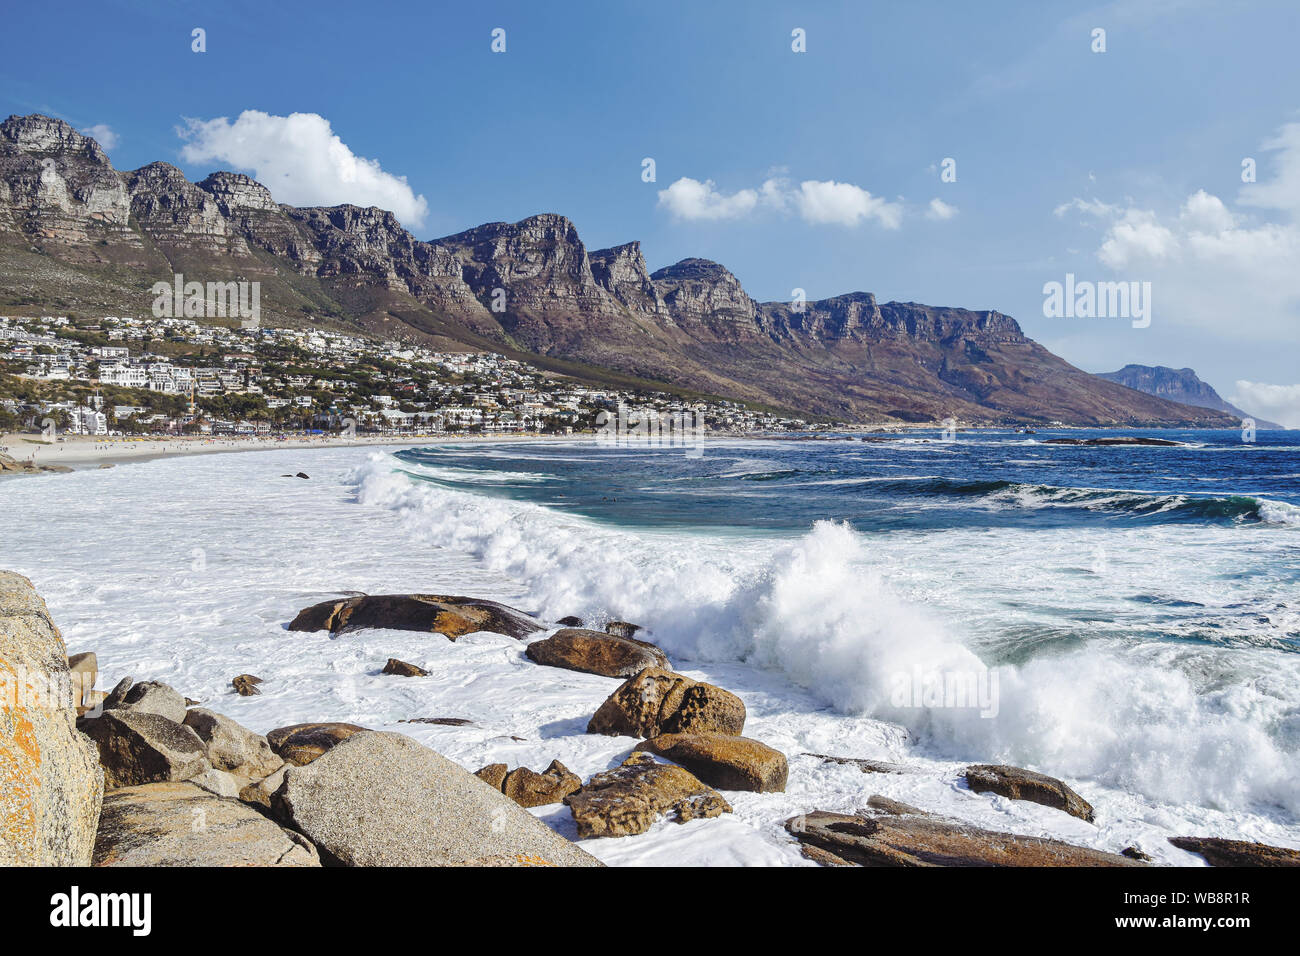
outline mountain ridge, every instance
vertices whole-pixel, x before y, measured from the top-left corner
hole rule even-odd
[[[540,213],[515,223],[489,222],[436,240],[417,240],[387,210],[349,205],[299,208],[275,202],[267,187],[241,173],[215,172],[192,184],[176,166],[158,161],[130,171],[116,171],[99,144],[57,119],[12,116],[0,125],[0,294],[0,302],[142,309],[151,283],[180,271],[193,278],[248,279],[262,282],[262,311],[273,320],[341,325],[448,347],[497,349],[825,418],[849,421],[1065,422],[1092,425],[1232,425],[1228,414],[1167,401],[1082,372],[1027,337],[1013,318],[998,312],[879,301],[870,292],[853,292],[805,303],[756,302],[725,265],[692,257],[650,273],[637,240],[588,252],[573,222],[558,213]]]
[[[1200,379],[1192,368],[1175,369],[1167,366],[1152,366],[1130,363],[1117,371],[1108,373],[1096,373],[1098,377],[1121,384],[1133,389],[1189,405],[1222,411],[1241,419],[1253,419],[1259,429],[1275,430],[1282,429],[1281,425],[1258,418],[1224,400],[1212,386]]]

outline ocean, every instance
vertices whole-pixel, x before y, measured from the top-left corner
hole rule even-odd
[[[639,622],[682,672],[740,693],[751,714],[745,732],[790,756],[787,793],[730,795],[735,814],[582,845],[610,864],[806,864],[780,824],[813,808],[849,812],[877,793],[998,830],[1047,835],[1114,852],[1134,844],[1164,863],[1200,863],[1164,840],[1175,835],[1218,836],[1300,846],[1300,435],[1262,431],[1252,444],[1230,431],[1104,432],[980,430],[944,442],[938,432],[913,431],[898,439],[718,440],[693,448],[601,445],[590,440],[441,443],[392,453],[353,448],[196,456],[0,482],[6,518],[0,565],[29,575],[47,600],[71,651],[96,650],[107,686],[124,676],[162,681],[259,731],[307,720],[345,720],[410,734],[472,770],[495,760],[539,770],[556,757],[584,777],[620,762],[633,742],[585,735],[585,722],[618,681],[532,665],[516,640],[486,634],[455,641],[378,630],[333,638],[284,630],[299,608],[341,593],[447,592],[494,598],[544,616]],[[959,778],[966,763],[1008,762],[1063,778],[1097,807],[1095,826],[1038,805],[969,792]],[[1052,445],[1045,439],[1123,434],[1178,440],[1180,447]],[[806,754],[872,758],[905,764],[914,772],[872,776]],[[432,676],[411,681],[379,673],[388,656],[422,664]],[[244,671],[264,678],[262,697],[235,697],[228,681]],[[563,806],[533,811],[566,836],[576,836]],[[466,717],[468,728],[401,723],[414,717]]]

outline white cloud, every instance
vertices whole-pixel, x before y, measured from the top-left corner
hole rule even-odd
[[[956,216],[958,212],[957,207],[951,205],[936,197],[931,200],[928,206],[926,214],[927,218],[938,221],[946,221]]]
[[[268,188],[277,201],[299,206],[350,204],[379,207],[390,211],[407,227],[418,228],[425,220],[429,208],[423,195],[416,195],[405,178],[383,171],[378,161],[357,156],[345,145],[324,117],[313,113],[297,113],[278,117],[260,111],[246,110],[233,123],[225,117],[204,121],[190,118],[177,132],[186,141],[181,153],[184,160],[192,163],[223,162],[248,171]]]
[[[888,202],[853,184],[830,181],[804,181],[796,187],[783,178],[769,178],[757,189],[742,189],[730,194],[719,191],[712,180],[701,181],[683,176],[658,194],[658,202],[676,218],[686,220],[718,220],[742,218],[761,207],[783,212],[795,211],[808,223],[854,226],[866,219],[875,219],[886,228],[895,229],[901,224],[903,208],[901,203]]]
[[[106,124],[97,124],[78,130],[83,134],[96,140],[105,151],[111,151],[119,142],[119,136]]]
[[[1156,304],[1152,320],[1164,324],[1205,328],[1246,341],[1300,344],[1300,161],[1300,124],[1285,125],[1265,146],[1275,154],[1267,165],[1273,177],[1258,184],[1244,185],[1233,208],[1223,199],[1202,189],[1190,194],[1178,209],[1161,212],[1127,200],[1118,205],[1097,199],[1074,199],[1055,208],[1057,217],[1076,212],[1104,229],[1095,253],[1099,263],[1128,280],[1151,281]],[[1247,207],[1274,211],[1272,215],[1251,214]],[[1069,271],[1083,272],[1077,265]]]
[[[1247,412],[1278,423],[1289,428],[1300,428],[1300,384],[1290,385],[1277,385],[1240,380],[1235,383],[1235,392],[1228,401]]]
[[[683,176],[657,195],[659,205],[667,207],[675,218],[687,220],[715,220],[737,218],[751,212],[758,203],[758,193],[750,189],[743,189],[730,195],[719,192],[712,180],[700,181]]]
[[[888,202],[853,184],[830,181],[810,181],[801,182],[795,201],[801,216],[808,222],[818,224],[826,223],[852,227],[865,219],[875,219],[887,229],[896,229],[901,225],[902,204]]]

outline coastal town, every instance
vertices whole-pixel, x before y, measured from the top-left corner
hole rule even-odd
[[[602,431],[611,421],[656,434],[682,431],[733,434],[797,431],[811,427],[806,421],[751,409],[735,402],[692,400],[667,393],[593,386],[492,353],[431,351],[418,345],[314,328],[232,328],[185,318],[109,316],[93,319],[45,315],[38,317],[0,316],[0,433],[39,432],[49,440],[61,436],[264,436],[287,434],[441,435],[582,434]]]

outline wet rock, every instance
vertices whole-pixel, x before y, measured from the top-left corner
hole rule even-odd
[[[256,685],[263,683],[262,679],[250,674],[241,674],[232,679],[231,683],[236,692],[241,696],[251,696],[260,695],[261,692]]]
[[[522,612],[499,603],[460,596],[430,595],[366,595],[319,603],[302,610],[289,625],[290,631],[310,631],[327,630],[336,635],[365,628],[381,628],[438,633],[453,641],[467,634],[484,631],[522,638],[544,629],[540,623]]]
[[[203,744],[193,729],[159,714],[118,709],[105,711],[100,717],[83,721],[82,729],[98,746],[100,763],[103,768],[106,790],[157,782],[187,780],[204,772],[210,767]]]
[[[392,675],[410,677],[421,677],[428,676],[428,671],[416,665],[393,658],[389,658],[381,673]]]
[[[414,723],[447,726],[473,726],[473,722],[470,719],[449,717],[423,717],[400,720],[399,723]]]
[[[630,677],[647,668],[670,669],[668,658],[657,646],[647,642],[579,628],[563,628],[548,638],[528,644],[525,653],[530,659],[540,664],[610,677]]]
[[[867,801],[866,814],[871,815],[883,814],[897,816],[911,815],[924,816],[931,816],[932,814],[908,804],[879,795],[873,795]]]
[[[186,709],[185,698],[171,687],[161,682],[147,681],[130,685],[118,699],[114,699],[116,688],[104,705],[106,710],[119,710],[135,713],[154,714],[165,717],[169,720],[178,723],[184,720]]]
[[[565,627],[582,627],[584,622],[582,618],[575,616],[567,616],[558,620],[557,623]]]
[[[785,790],[788,774],[788,763],[784,754],[760,742],[744,737],[722,734],[665,734],[642,742],[634,749],[656,754],[684,767],[705,783],[722,790],[738,790],[760,792],[781,792]]]
[[[244,727],[228,717],[200,708],[187,711],[184,724],[192,729],[203,743],[208,760],[215,769],[231,773],[247,782],[262,778],[278,769],[285,762],[271,748],[267,738]]]
[[[1151,856],[1135,846],[1129,846],[1120,851],[1121,855],[1137,861],[1148,863],[1154,861]]]
[[[358,734],[333,748],[306,767],[290,767],[272,799],[272,814],[313,841],[325,861],[347,865],[422,866],[455,865],[525,865],[596,866],[600,863],[546,826],[525,809],[456,764],[410,738],[389,732]]]
[[[857,766],[863,773],[876,773],[903,774],[912,772],[912,768],[906,765],[864,758],[857,758],[833,756],[811,753],[806,753],[802,755],[817,758],[829,763]]]
[[[713,685],[696,681],[665,669],[647,668],[621,685],[599,708],[588,723],[587,733],[651,738],[666,733],[716,733],[739,735],[744,727],[745,707],[739,697]]]
[[[1279,847],[1253,842],[1204,837],[1170,837],[1169,842],[1176,847],[1202,856],[1211,867],[1300,867],[1300,850]]]
[[[1120,855],[1041,838],[990,831],[930,815],[853,815],[816,811],[789,819],[785,828],[804,845],[815,847],[846,862],[864,866],[1136,866],[1141,864]]]
[[[43,600],[26,577],[0,570],[0,866],[86,866],[90,861],[103,792],[103,778],[94,744],[75,729],[76,714],[66,648]]]
[[[561,803],[565,797],[582,787],[581,779],[557,760],[553,760],[541,774],[526,767],[520,767],[502,775],[500,781],[494,785],[522,807],[533,807]],[[504,764],[487,766],[475,774],[491,784],[495,782],[498,767],[505,768]]]
[[[319,857],[310,843],[300,835],[283,828],[250,806],[216,796],[187,781],[143,785],[116,790],[106,796],[94,851],[94,866],[320,866]]]
[[[563,800],[570,808],[581,838],[622,836],[643,833],[661,816],[669,816],[678,822],[715,817],[732,810],[730,804],[717,792],[703,783],[682,767],[658,763],[650,753],[639,752],[631,754],[619,767],[595,775],[578,791]]]
[[[1093,822],[1094,814],[1092,806],[1063,782],[1055,778],[1020,768],[1003,765],[976,765],[965,768],[964,776],[970,789],[977,793],[991,792],[1011,799],[1025,800],[1052,807],[1089,822]]]
[[[273,730],[266,735],[269,745],[274,752],[287,762],[299,766],[309,764],[333,747],[356,734],[366,732],[366,728],[354,724],[335,722],[297,724]]]
[[[616,620],[607,623],[605,629],[606,633],[617,637],[628,638],[633,638],[637,632],[644,630],[641,626],[629,622]]]

